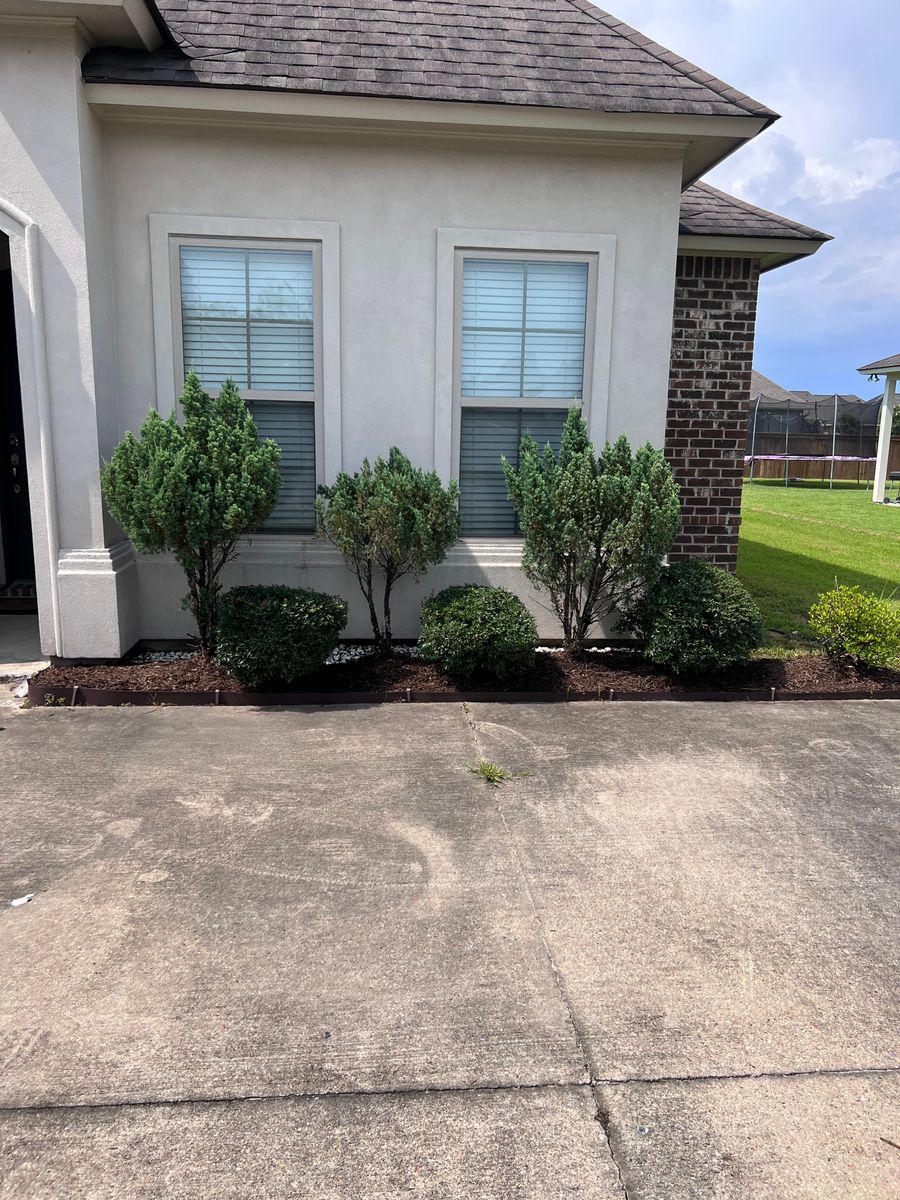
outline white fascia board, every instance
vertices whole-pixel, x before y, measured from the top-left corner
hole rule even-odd
[[[162,36],[151,12],[143,0],[0,0],[0,18],[5,32],[13,30],[19,22],[33,34],[45,22],[48,29],[61,22],[76,22],[88,41],[95,44],[118,45],[152,51],[162,43]]]
[[[694,142],[739,144],[757,134],[767,124],[764,119],[660,114],[616,114],[558,108],[313,94],[260,89],[89,82],[85,87],[86,99],[96,111],[111,119],[168,121],[204,125],[219,123],[257,128],[301,125],[361,132],[491,140],[499,138],[524,143],[563,145],[569,150],[619,147],[628,150],[683,155]]]
[[[882,368],[878,370],[874,370],[861,368],[857,371],[868,380],[878,378],[900,380],[900,365],[887,368]]]
[[[759,259],[764,272],[816,253],[825,242],[804,239],[715,236],[711,235],[679,235],[677,252],[693,254],[726,255]]]

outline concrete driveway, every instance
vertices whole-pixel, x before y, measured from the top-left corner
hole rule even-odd
[[[36,893],[29,904],[0,908],[0,1198],[351,1198],[665,1200],[900,1197],[900,842],[900,704],[823,704],[456,705],[281,711],[142,709],[8,711],[0,714],[0,898]],[[520,773],[495,792],[467,770],[481,756]]]

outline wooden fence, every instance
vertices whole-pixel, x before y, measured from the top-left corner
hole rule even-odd
[[[832,451],[832,440],[830,435],[789,434],[787,453],[805,455],[830,455]],[[876,442],[873,436],[839,435],[835,440],[834,453],[839,456],[874,456]],[[787,463],[789,479],[830,479],[832,463],[826,462],[795,462]],[[835,462],[833,479],[871,481],[875,463]],[[785,435],[776,433],[756,433],[755,454],[785,454]],[[753,464],[754,478],[784,478],[785,463],[776,461],[758,461]],[[888,472],[900,471],[900,437],[892,437],[889,457]],[[745,463],[745,476],[749,476],[750,466]],[[749,443],[746,452],[750,453]]]

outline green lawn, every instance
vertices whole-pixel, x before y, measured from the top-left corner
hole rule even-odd
[[[834,587],[836,583],[858,585],[877,594],[894,595],[900,603],[900,507],[873,505],[870,492],[852,485],[835,486],[833,492],[818,484],[784,485],[777,480],[744,484],[737,573],[754,596],[763,613],[767,629],[789,636],[808,637],[807,612],[819,593]]]

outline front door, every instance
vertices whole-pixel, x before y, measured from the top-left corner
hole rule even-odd
[[[11,272],[7,269],[0,269],[0,531],[2,535],[2,569],[0,573],[0,588],[34,581],[35,572],[27,478],[26,457],[17,351]]]

